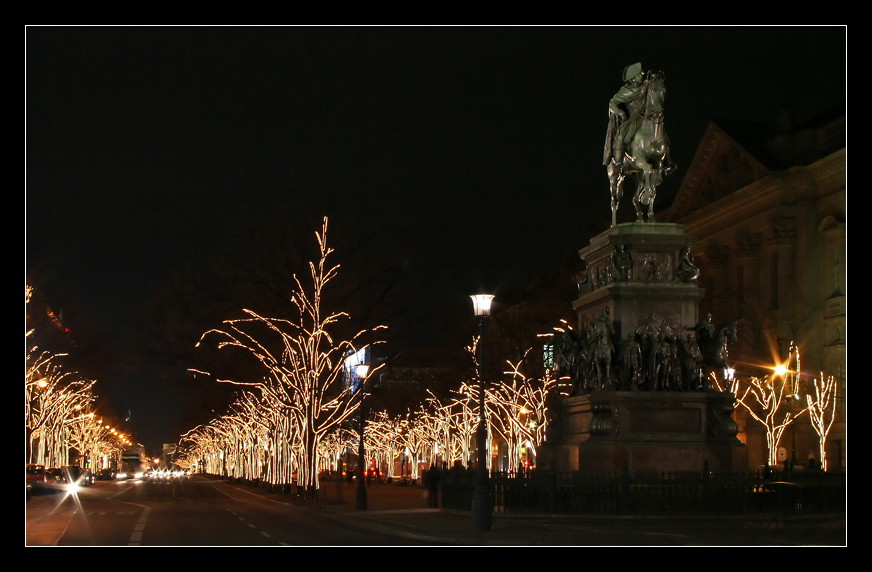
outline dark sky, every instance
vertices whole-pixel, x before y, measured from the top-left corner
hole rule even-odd
[[[623,67],[639,60],[645,69],[665,70],[667,80],[666,125],[679,171],[661,187],[661,196],[674,193],[710,119],[772,120],[779,106],[788,100],[798,123],[846,101],[846,29],[842,27],[772,27],[328,28],[30,27],[26,29],[26,277],[67,320],[86,324],[106,340],[118,340],[128,318],[170,275],[191,263],[214,258],[231,232],[273,213],[279,204],[315,219],[329,213],[332,225],[362,225],[400,244],[432,268],[430,300],[443,296],[463,299],[481,287],[496,291],[586,244],[590,230],[609,220],[608,183],[601,163],[609,100],[620,87]],[[116,410],[131,410],[145,438],[166,442],[179,438],[148,426],[145,418],[158,418],[160,388],[150,382],[106,370]]]

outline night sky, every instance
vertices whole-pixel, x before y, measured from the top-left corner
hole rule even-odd
[[[609,100],[622,85],[622,68],[636,61],[667,74],[666,127],[679,171],[662,185],[657,202],[675,193],[710,119],[772,121],[780,107],[789,104],[797,124],[846,101],[846,29],[842,27],[680,27],[338,28],[27,27],[26,32],[26,145],[25,278],[80,338],[100,339],[98,391],[134,428],[147,447],[178,440],[178,413],[191,396],[179,382],[120,367],[143,312],[172,278],[206,268],[251,229],[285,219],[314,245],[314,231],[326,214],[338,236],[361,236],[380,245],[370,267],[391,264],[415,269],[417,323],[429,324],[428,310],[447,317],[446,308],[472,313],[467,296],[480,290],[506,293],[586,245],[592,234],[604,230],[610,218],[607,181],[602,161]],[[406,343],[446,343],[420,326]],[[632,209],[627,200],[620,213],[627,222]]]

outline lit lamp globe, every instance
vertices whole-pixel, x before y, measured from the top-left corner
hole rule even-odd
[[[494,297],[493,295],[481,294],[470,296],[473,302],[474,310],[474,314],[477,316],[486,316],[490,315],[491,303]]]
[[[369,365],[365,364],[358,364],[355,368],[356,373],[357,377],[361,380],[365,379],[368,373]]]

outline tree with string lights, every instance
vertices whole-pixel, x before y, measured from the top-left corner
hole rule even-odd
[[[25,394],[26,462],[55,466],[64,466],[70,462],[69,455],[71,448],[76,449],[84,457],[91,458],[91,466],[95,467],[97,454],[117,455],[119,448],[105,429],[95,421],[91,406],[95,398],[92,391],[96,381],[83,379],[75,373],[62,368],[60,360],[68,355],[40,350],[32,341],[33,329],[25,329]],[[30,304],[34,289],[26,285],[25,304]]]
[[[71,425],[86,416],[93,398],[92,389],[95,381],[78,379],[73,372],[64,372],[56,361],[61,355],[44,352],[37,355],[36,348],[31,348],[26,360],[25,392],[26,442],[27,461],[48,466],[63,466],[69,463],[69,440]]]
[[[837,407],[837,386],[833,375],[825,378],[822,372],[819,379],[814,378],[814,392],[806,395],[807,404],[812,426],[817,434],[819,441],[819,455],[820,465],[823,470],[827,470],[827,459],[825,446],[827,437],[836,417]]]
[[[394,462],[401,449],[398,430],[401,422],[401,418],[391,418],[385,410],[371,414],[365,426],[365,445],[367,458],[376,459],[380,471],[383,464],[391,477],[394,469]]]
[[[772,375],[768,375],[761,378],[752,377],[747,380],[736,380],[733,385],[738,403],[747,410],[751,417],[765,427],[768,451],[768,464],[773,466],[777,464],[777,452],[784,430],[809,409],[805,408],[795,413],[795,403],[798,399],[801,374],[799,351],[795,345],[791,344],[787,365],[781,367]],[[745,391],[741,391],[741,385],[745,385]]]
[[[503,437],[507,442],[509,450],[509,472],[517,471],[520,461],[520,453],[524,446],[529,444],[534,453],[544,440],[547,421],[545,399],[555,382],[547,373],[542,380],[527,377],[522,370],[524,358],[515,363],[507,361],[510,370],[503,373],[511,378],[496,387],[493,399],[503,419]],[[531,351],[527,350],[525,357]]]
[[[247,318],[225,320],[223,328],[212,329],[204,333],[198,345],[207,337],[218,337],[218,348],[237,348],[248,352],[267,370],[264,381],[246,382],[224,379],[218,381],[259,387],[271,394],[286,413],[293,437],[299,483],[313,499],[319,486],[319,448],[321,440],[355,412],[358,403],[351,398],[353,389],[343,385],[343,360],[349,351],[359,350],[366,335],[384,326],[362,330],[348,339],[336,339],[333,332],[338,322],[349,317],[345,312],[324,312],[322,305],[325,286],[337,275],[338,266],[328,266],[327,260],[332,251],[326,243],[327,221],[325,216],[320,234],[315,232],[320,252],[319,261],[309,263],[311,288],[307,290],[295,274],[296,289],[291,300],[298,314],[294,320],[266,317],[246,309]]]

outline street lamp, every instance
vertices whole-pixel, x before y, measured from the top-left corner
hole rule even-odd
[[[477,431],[478,466],[478,483],[472,501],[472,513],[473,527],[478,530],[492,530],[492,524],[493,502],[489,490],[488,473],[485,459],[488,452],[486,446],[485,390],[484,383],[484,353],[483,348],[484,318],[489,315],[493,295],[480,294],[471,296],[473,303],[475,316],[479,316],[479,337],[478,344],[479,356],[478,361],[479,395],[479,423]]]
[[[367,510],[367,493],[364,481],[364,473],[365,469],[364,462],[364,426],[365,418],[363,410],[364,386],[370,365],[364,364],[358,364],[356,367],[356,373],[359,380],[359,386],[358,391],[360,395],[359,402],[359,431],[358,464],[358,483],[356,491],[356,510]]]
[[[796,377],[797,372],[785,368],[785,373],[781,374],[783,383],[787,382],[786,376],[790,374],[790,394],[786,396],[790,403],[791,427],[791,462],[792,466],[797,463],[796,450],[796,407],[796,402],[800,400],[800,396],[798,393]]]
[[[773,368],[774,374],[771,379],[773,392],[777,391],[775,378],[781,378],[781,385],[780,394],[783,395],[785,384],[788,383],[788,376],[790,376],[790,393],[786,396],[790,405],[790,418],[795,420],[795,403],[799,398],[796,389],[795,371],[789,369],[790,355],[787,363],[778,364]],[[791,421],[791,455],[790,464],[796,465],[796,423]]]

